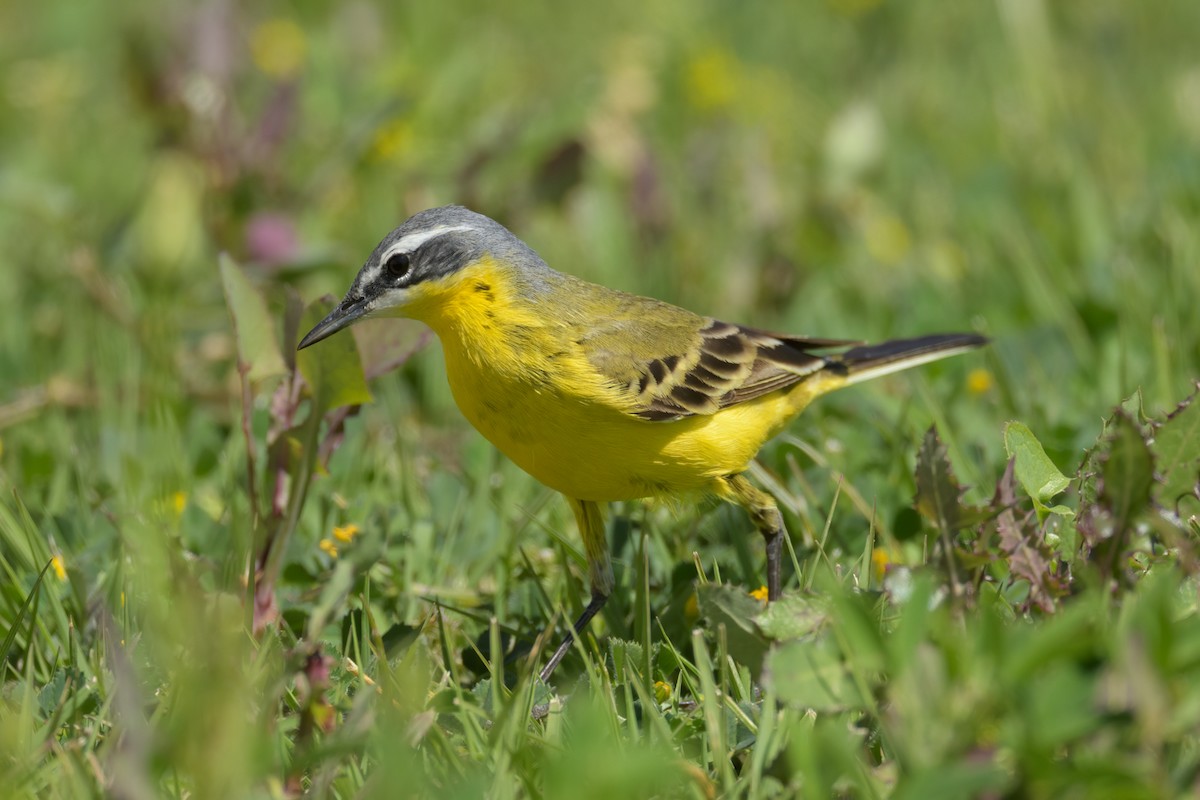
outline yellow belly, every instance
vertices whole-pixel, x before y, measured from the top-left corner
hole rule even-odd
[[[576,499],[600,502],[711,490],[715,478],[744,471],[764,443],[819,392],[814,381],[804,381],[789,389],[721,409],[712,415],[697,415],[673,421],[650,422],[633,415],[635,400],[595,369],[579,345],[579,326],[557,324],[513,289],[508,276],[486,258],[426,291],[428,300],[408,306],[406,314],[429,323],[442,341],[450,387],[461,412],[480,432],[517,465],[548,486]],[[581,291],[579,284],[572,284],[570,291]]]
[[[713,478],[743,472],[766,440],[800,409],[794,399],[781,392],[723,409],[715,414],[664,422],[645,421],[596,402],[589,402],[547,385],[514,384],[495,374],[469,368],[451,349],[446,350],[448,377],[455,400],[465,417],[506,456],[545,485],[574,498],[602,502],[709,490]]]

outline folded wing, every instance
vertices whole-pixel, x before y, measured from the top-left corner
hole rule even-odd
[[[698,316],[672,308],[681,313],[668,317],[662,313],[631,318],[623,316],[606,325],[595,326],[580,342],[591,364],[621,388],[632,399],[633,415],[652,421],[668,421],[690,416],[712,414],[722,408],[754,399],[792,385],[822,370],[831,362],[814,351],[853,346],[860,342],[781,335]]]

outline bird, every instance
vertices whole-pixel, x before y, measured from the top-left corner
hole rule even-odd
[[[784,521],[774,497],[751,483],[744,474],[761,447],[818,396],[852,384],[980,347],[988,340],[975,333],[935,334],[868,345],[859,341],[781,334],[713,319],[658,300],[610,289],[552,269],[537,253],[500,223],[466,208],[454,205],[421,210],[386,235],[366,260],[343,299],[297,343],[302,350],[368,317],[401,317],[423,321],[441,341],[451,394],[466,420],[526,473],[564,496],[575,517],[588,568],[591,600],[539,674],[545,682],[615,588],[603,512],[610,501],[711,495],[743,508],[765,541],[767,601],[780,598]]]

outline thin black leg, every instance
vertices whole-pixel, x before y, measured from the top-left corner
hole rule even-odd
[[[781,594],[781,565],[783,537],[782,530],[777,528],[762,531],[766,544],[766,561],[768,600],[772,602],[778,599]]]
[[[742,475],[725,476],[717,485],[719,495],[745,508],[757,529],[764,538],[766,546],[766,563],[768,601],[776,601],[781,595],[781,578],[783,543],[786,532],[782,516],[774,499],[768,494],[756,488]]]
[[[569,650],[576,636],[581,634],[593,617],[602,609],[608,598],[606,594],[593,591],[590,602],[573,626],[573,630],[566,635],[545,666],[540,673],[540,677],[543,682],[547,682],[554,670]]]

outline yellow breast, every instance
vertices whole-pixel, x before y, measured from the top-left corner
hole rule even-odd
[[[463,415],[506,456],[547,486],[579,500],[608,501],[705,490],[714,478],[743,471],[765,441],[808,401],[782,392],[723,409],[715,414],[654,423],[629,415],[631,399],[597,373],[580,349],[570,326],[548,317],[526,299],[512,294],[501,269],[487,259],[456,274],[449,284],[431,287],[429,301],[421,304],[418,317],[432,326],[443,344],[450,388]]]

